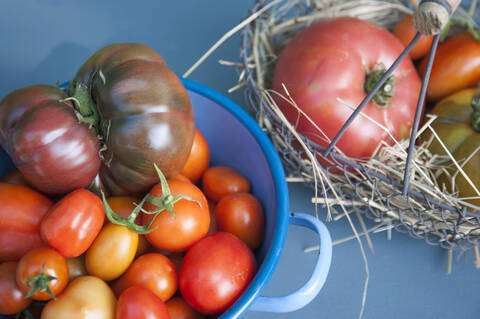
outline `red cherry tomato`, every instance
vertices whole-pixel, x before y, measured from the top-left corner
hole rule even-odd
[[[201,319],[205,317],[199,313],[195,310],[189,305],[185,301],[182,297],[178,296],[171,299],[166,302],[166,306],[171,319]]]
[[[218,232],[197,242],[187,253],[182,264],[179,279],[179,285],[182,296],[191,306],[201,313],[209,315],[213,315],[221,313],[234,303],[246,288],[253,278],[256,271],[256,261],[251,251],[242,241],[232,234],[224,232]]]
[[[173,207],[174,215],[173,217],[166,211],[159,214],[154,221],[150,229],[157,228],[146,235],[147,240],[156,247],[162,250],[176,252],[184,251],[191,247],[194,243],[205,236],[209,230],[210,220],[210,216],[207,199],[200,189],[192,183],[183,182],[177,179],[167,180],[172,196],[183,195],[187,196],[199,202],[182,199],[175,203]],[[157,184],[149,193],[151,196],[162,197],[162,189],[161,184]],[[143,223],[146,224],[152,219],[154,215],[145,214]],[[144,208],[149,211],[153,211],[157,206],[147,203]]]
[[[403,44],[406,47],[414,37],[416,35],[417,31],[413,24],[413,16],[409,15],[403,19],[398,22],[393,31],[395,35]],[[433,36],[428,36],[422,35],[416,44],[410,52],[411,59],[417,59],[422,58],[427,55],[430,49],[433,40]]]
[[[52,201],[38,192],[24,186],[14,184],[0,183],[0,262],[7,261],[16,261],[22,257],[28,251],[45,245],[40,236],[40,223],[42,219],[52,205]]]
[[[61,293],[66,286],[69,280],[69,272],[68,265],[64,257],[54,250],[50,248],[39,248],[30,251],[21,258],[16,269],[16,278],[19,288],[26,294],[32,293],[30,298],[37,300],[48,300],[52,299],[52,295],[57,296]],[[50,280],[45,277],[55,277],[55,279]],[[35,282],[30,282],[31,278],[36,278]]]
[[[127,289],[120,295],[116,308],[116,319],[129,319],[133,318],[138,319],[170,319],[169,313],[165,304],[161,299],[150,290],[146,288],[138,286],[134,286]]]
[[[88,249],[103,226],[105,215],[103,204],[100,198],[94,194],[84,189],[78,189],[68,194],[50,209],[41,222],[41,235],[44,241],[61,253],[65,257],[75,257],[80,255]]]
[[[8,315],[17,313],[23,310],[28,307],[31,302],[31,299],[26,299],[24,298],[26,294],[18,287],[16,280],[16,274],[17,262],[7,262],[0,264],[0,315]]]
[[[242,240],[249,248],[253,250],[260,246],[264,236],[264,231],[265,219],[262,207],[259,201],[252,195],[248,193],[237,193],[228,195],[222,198],[218,203],[215,210],[216,225],[219,231],[224,231],[232,233]]]
[[[234,193],[248,193],[250,190],[250,183],[240,172],[233,168],[225,166],[215,166],[206,170],[202,178],[202,185],[205,195],[210,199],[217,202],[224,196]]]
[[[186,163],[181,172],[182,175],[186,177],[194,183],[197,183],[204,172],[208,167],[210,160],[210,151],[209,146],[206,140],[200,130],[196,127],[192,148]]]
[[[149,289],[158,296],[161,300],[166,301],[174,295],[177,289],[178,285],[177,271],[174,264],[169,259],[163,255],[158,253],[151,253],[141,256],[132,263],[125,273],[112,284],[112,288],[116,295],[119,296],[128,288],[134,286],[140,286]]]

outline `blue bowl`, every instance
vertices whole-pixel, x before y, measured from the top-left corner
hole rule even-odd
[[[266,229],[263,244],[255,253],[259,267],[256,276],[241,296],[220,318],[239,318],[247,311],[288,312],[294,311],[306,305],[318,294],[326,279],[330,267],[332,251],[331,239],[328,230],[318,219],[306,214],[289,212],[289,196],[283,167],[275,149],[268,138],[250,115],[230,100],[213,90],[191,80],[183,79],[183,83],[188,91],[194,108],[196,125],[206,138],[211,150],[211,165],[221,165],[230,166],[241,172],[252,184],[252,192],[259,200],[263,206],[266,218]],[[301,288],[285,296],[273,297],[262,297],[261,293],[271,278],[282,252],[289,224],[300,225],[311,229],[319,235],[320,251],[316,265],[310,278]],[[0,176],[14,167],[6,154],[0,149]]]

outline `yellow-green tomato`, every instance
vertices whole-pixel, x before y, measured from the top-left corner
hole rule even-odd
[[[115,224],[107,224],[102,230],[86,253],[86,267],[89,274],[96,276],[106,281],[115,279],[123,274],[134,260],[138,244],[138,234],[123,226]]]
[[[115,319],[116,304],[117,302],[115,295],[108,285],[102,280],[93,276],[80,276],[69,284],[62,294],[59,295],[55,300],[51,300],[44,308],[41,315],[41,319],[63,319],[67,318],[72,319]]]

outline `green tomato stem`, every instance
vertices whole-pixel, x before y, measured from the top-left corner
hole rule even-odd
[[[375,94],[372,99],[379,107],[384,108],[389,107],[389,99],[394,96],[394,86],[393,88],[394,75],[391,75],[380,88]],[[364,87],[364,91],[368,94],[374,87],[386,72],[386,67],[381,63],[376,65],[374,69],[367,74],[366,77]]]
[[[34,293],[38,291],[42,292],[46,292],[54,299],[56,299],[48,284],[51,280],[56,280],[57,278],[53,276],[49,276],[45,275],[44,270],[44,263],[41,267],[40,273],[36,276],[29,279],[28,278],[27,285],[30,289],[31,288],[27,295],[23,298],[27,299],[31,297]]]

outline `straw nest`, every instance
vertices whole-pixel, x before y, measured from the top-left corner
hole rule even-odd
[[[285,92],[276,92],[270,89],[270,83],[277,56],[293,36],[312,23],[321,19],[342,16],[352,16],[371,21],[391,30],[400,19],[414,12],[417,1],[390,0],[386,1],[368,0],[317,0],[263,1],[259,0],[251,11],[260,15],[243,30],[241,53],[242,60],[237,88],[243,87],[248,102],[254,110],[259,124],[269,136],[283,160],[289,181],[306,183],[316,191],[312,202],[327,206],[328,219],[338,220],[351,214],[361,212],[378,223],[375,228],[363,232],[384,230],[393,228],[447,249],[459,248],[465,250],[473,247],[478,260],[477,244],[480,238],[480,216],[473,212],[480,209],[457,197],[456,186],[447,188],[438,183],[436,177],[447,171],[447,167],[450,157],[435,155],[428,151],[428,146],[437,135],[422,143],[417,142],[413,160],[411,180],[408,195],[402,195],[402,184],[409,140],[396,141],[393,145],[380,145],[370,159],[361,161],[347,157],[337,151],[328,165],[321,165],[317,160],[317,154],[324,150],[298,133],[288,121],[274,101],[272,96],[277,95],[289,101],[293,107],[298,107],[285,88]],[[435,118],[428,115],[423,121],[417,136],[424,132],[433,130],[431,125]],[[459,174],[467,175],[462,170],[462,161],[454,162]],[[469,8],[461,8],[454,14],[468,16]],[[324,134],[319,127],[319,134]]]

